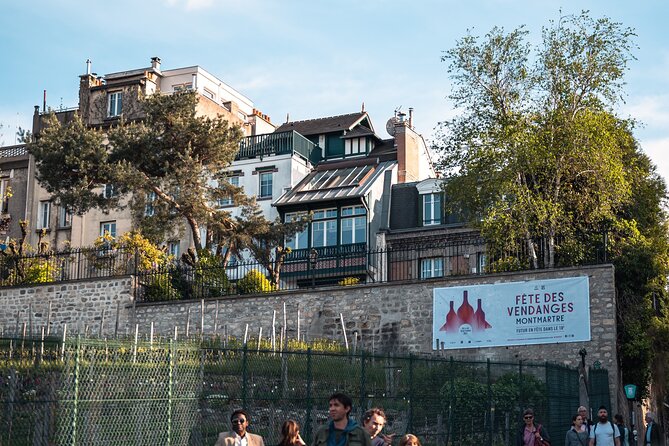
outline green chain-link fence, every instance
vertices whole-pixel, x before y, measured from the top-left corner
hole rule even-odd
[[[548,364],[469,362],[440,357],[386,356],[307,351],[276,352],[242,348],[224,348],[224,342],[189,343],[169,341],[146,342],[75,339],[70,343],[0,340],[0,400],[4,409],[0,426],[0,445],[214,445],[218,432],[229,429],[229,415],[235,408],[246,408],[250,415],[252,431],[263,435],[267,445],[278,444],[280,424],[289,417],[301,423],[303,436],[309,444],[315,430],[327,421],[328,396],[337,390],[349,394],[354,402],[353,416],[359,419],[365,409],[377,406],[384,407],[388,418],[386,433],[416,433],[425,445],[514,445],[522,408],[533,407],[553,438],[553,446],[561,446],[578,402],[578,372],[574,369]]]

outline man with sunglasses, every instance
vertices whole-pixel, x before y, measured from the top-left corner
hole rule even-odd
[[[516,437],[516,446],[527,446],[550,445],[550,439],[546,430],[542,425],[535,422],[535,414],[533,409],[527,408],[523,413],[523,419],[524,423],[519,426]]]
[[[230,419],[231,421],[231,431],[220,433],[215,446],[264,446],[264,441],[262,436],[247,432],[249,421],[248,415],[244,410],[238,409],[233,412]]]

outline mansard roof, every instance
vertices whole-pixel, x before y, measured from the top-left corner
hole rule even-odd
[[[314,135],[337,132],[346,132],[350,131],[359,124],[364,122],[373,135],[374,131],[367,112],[357,112],[348,114],[298,121],[286,122],[277,128],[276,132],[288,131],[293,130],[305,136],[309,136]]]

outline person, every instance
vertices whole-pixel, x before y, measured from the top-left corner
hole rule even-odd
[[[588,437],[589,435],[587,431],[582,430],[583,418],[580,414],[577,414],[572,417],[572,427],[567,431],[565,439],[565,446],[588,446]]]
[[[282,438],[278,446],[305,446],[305,443],[301,437],[299,429],[300,429],[299,425],[296,421],[289,419],[282,424],[281,430]]]
[[[248,414],[243,409],[238,409],[233,412],[230,418],[231,426],[231,431],[220,433],[214,446],[264,446],[264,441],[262,436],[247,432],[250,421]]]
[[[399,446],[421,446],[421,444],[419,440],[416,435],[410,434],[406,434],[400,439]]]
[[[583,421],[581,428],[582,431],[590,433],[590,429],[592,425],[592,421],[589,418],[588,413],[588,409],[584,406],[579,406],[578,410],[577,408],[577,413],[582,417]]]
[[[644,436],[644,446],[663,446],[663,436],[661,427],[655,421],[655,415],[651,412],[647,412],[645,416],[646,426],[646,430]]]
[[[328,424],[320,428],[315,434],[312,446],[371,446],[371,439],[369,434],[349,416],[352,409],[352,401],[350,397],[342,393],[335,393],[329,397],[329,412],[330,420]]]
[[[364,413],[362,423],[364,428],[369,434],[371,438],[372,446],[386,446],[391,445],[394,434],[390,435],[384,435],[380,434],[386,423],[386,415],[382,408],[371,408]]]
[[[533,409],[529,408],[523,412],[523,417],[524,423],[518,428],[516,439],[516,446],[535,446],[535,443],[542,442],[550,443],[550,439],[548,434],[544,427],[540,424],[535,424],[535,415]]]
[[[628,428],[624,424],[624,420],[622,414],[614,414],[614,422],[618,429],[621,435],[621,446],[630,446],[630,433]]]
[[[605,406],[601,406],[598,411],[598,422],[591,427],[589,436],[590,440],[590,446],[615,446],[620,446],[620,433],[617,426],[615,426],[612,422],[608,420],[608,412]]]

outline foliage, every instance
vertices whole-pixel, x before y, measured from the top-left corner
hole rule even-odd
[[[346,277],[338,282],[338,285],[343,286],[349,286],[356,285],[360,283],[360,279],[357,277]]]
[[[237,289],[240,294],[251,294],[267,292],[275,290],[276,286],[271,283],[263,273],[255,269],[253,269],[246,274],[243,278],[238,281],[237,285]]]
[[[142,121],[122,122],[104,132],[87,126],[79,116],[62,126],[53,114],[47,118],[45,130],[36,138],[28,138],[27,149],[36,159],[39,181],[57,202],[81,214],[93,208],[106,210],[122,207],[122,199],[132,192],[129,201],[141,229],[146,216],[147,225],[152,227],[147,232],[155,243],[161,232],[170,233],[185,220],[190,228],[195,246],[200,246],[200,229],[203,225],[225,227],[232,223],[229,214],[215,206],[217,199],[233,192],[223,173],[237,153],[241,132],[237,126],[231,126],[219,116],[213,119],[196,115],[198,96],[193,91],[168,95],[155,94],[141,100]],[[99,192],[104,184],[114,184],[114,193],[111,197]],[[147,212],[147,204],[151,204],[151,212]]]
[[[166,265],[172,258],[167,254],[165,250],[158,247],[142,235],[140,231],[134,230],[125,233],[116,238],[112,237],[109,233],[105,233],[94,240],[94,247],[97,249],[115,250],[133,256],[133,263],[136,263],[136,269],[141,272],[149,271],[158,267]],[[127,265],[120,265],[124,270],[127,269]]]
[[[146,301],[151,302],[160,301],[177,300],[181,298],[181,292],[172,285],[172,279],[170,274],[157,274],[152,276],[151,275],[149,282],[145,285],[143,297]]]
[[[228,279],[222,257],[213,255],[210,251],[203,250],[199,256],[199,261],[195,269],[195,280],[194,285],[196,297],[201,298],[225,296],[231,293],[231,285]]]
[[[29,221],[22,219],[19,223],[22,237],[18,240],[10,240],[6,250],[0,252],[0,258],[2,262],[2,279],[0,285],[10,286],[14,285],[47,283],[55,281],[59,278],[61,269],[55,262],[49,251],[49,245],[42,240],[46,234],[45,230],[40,230],[37,249],[26,242]]]

